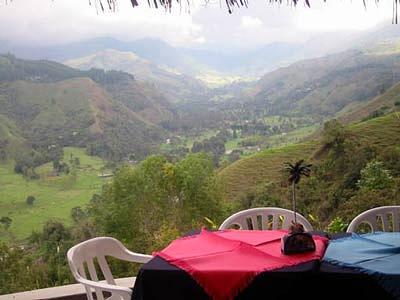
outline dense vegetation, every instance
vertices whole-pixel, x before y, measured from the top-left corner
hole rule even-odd
[[[372,207],[382,205],[391,205],[400,203],[399,192],[399,186],[400,132],[400,121],[397,112],[346,127],[335,120],[327,122],[324,127],[322,137],[318,140],[273,150],[269,150],[241,160],[223,169],[220,174],[226,185],[225,199],[242,203],[242,208],[261,206],[273,206],[277,205],[291,208],[281,167],[285,161],[292,161],[298,158],[305,158],[313,162],[313,172],[311,177],[300,184],[300,209],[306,216],[311,214],[318,226],[323,228],[329,224],[334,216],[341,216],[345,221],[349,221],[360,212]]]
[[[137,251],[149,253],[164,246],[172,239],[194,228],[199,228],[204,225],[210,225],[211,220],[219,223],[223,214],[222,194],[213,166],[212,159],[202,153],[190,155],[178,163],[172,164],[161,156],[151,156],[136,167],[126,165],[119,168],[112,182],[103,186],[102,192],[93,196],[87,208],[73,208],[71,212],[74,222],[73,226],[68,227],[55,220],[48,221],[40,232],[36,232],[21,246],[10,247],[0,243],[0,293],[65,284],[73,281],[66,260],[66,252],[73,244],[97,235],[113,236],[124,242],[128,247]],[[113,271],[119,276],[132,274],[131,268],[126,265],[113,264]],[[5,225],[2,230],[8,230]]]
[[[254,171],[265,165],[273,165],[268,176],[264,176],[259,184],[248,187],[244,193],[235,192],[237,197],[223,201],[225,183],[229,167],[217,176],[212,158],[202,153],[188,155],[185,159],[172,163],[162,156],[151,156],[135,167],[127,165],[121,166],[110,183],[104,185],[101,193],[94,195],[87,207],[75,207],[70,211],[74,224],[68,227],[54,220],[47,222],[41,231],[35,233],[20,247],[1,246],[0,261],[3,272],[0,276],[0,283],[11,283],[2,285],[1,293],[69,283],[72,279],[65,258],[65,253],[70,246],[82,240],[98,235],[114,236],[133,250],[148,253],[161,248],[174,238],[196,228],[203,226],[213,227],[232,212],[241,209],[259,206],[271,206],[290,207],[290,189],[287,185],[286,175],[282,172],[285,160],[292,161],[298,157],[313,158],[312,177],[301,182],[297,191],[299,211],[310,219],[317,229],[336,231],[345,230],[347,222],[361,211],[380,205],[399,204],[400,159],[399,136],[400,125],[398,115],[393,113],[346,127],[335,120],[326,123],[319,141],[287,147],[276,151],[268,150],[269,155],[259,154],[237,162],[242,164],[257,158],[257,164],[252,167]],[[113,263],[113,271],[119,276],[132,275],[132,270],[125,265]],[[1,221],[6,232],[12,225],[5,216]],[[23,270],[29,270],[22,276],[18,276]]]

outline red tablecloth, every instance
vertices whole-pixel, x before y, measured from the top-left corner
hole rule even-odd
[[[214,232],[203,230],[200,234],[175,240],[170,245],[160,252],[154,253],[189,273],[207,293],[213,300],[223,300],[232,299],[252,281],[256,275],[261,272],[295,265],[314,260],[320,260],[324,254],[327,243],[327,238],[313,236],[316,246],[316,251],[307,253],[292,255],[285,255],[281,253],[281,238],[288,232],[283,230],[273,231],[263,231],[229,230]]]

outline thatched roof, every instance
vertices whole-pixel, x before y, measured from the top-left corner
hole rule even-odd
[[[171,11],[172,6],[178,6],[181,10],[184,5],[187,11],[191,12],[190,11],[191,0],[147,0],[147,5],[156,9],[161,8],[165,9],[167,11]],[[89,4],[93,3],[103,11],[108,10],[115,11],[116,7],[117,1],[130,1],[133,7],[139,6],[139,0],[89,0]],[[220,7],[225,6],[229,14],[232,13],[234,8],[247,7],[250,0],[219,0]],[[293,5],[295,6],[301,3],[311,8],[312,6],[312,0],[266,0],[267,3],[273,4],[275,3],[280,4]],[[400,0],[393,0],[393,16],[392,23],[398,24],[398,6],[400,6]],[[203,1],[206,6],[211,0],[198,0]],[[363,0],[363,3],[366,9],[368,0]],[[378,4],[380,0],[373,0],[374,4]],[[325,0],[319,0],[321,1],[328,2]],[[333,1],[338,1],[336,0],[330,0]]]

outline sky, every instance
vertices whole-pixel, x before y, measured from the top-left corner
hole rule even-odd
[[[335,32],[344,33],[355,31],[367,30],[382,23],[390,23],[392,15],[392,0],[382,0],[377,7],[374,0],[367,0],[367,9],[364,9],[363,0],[328,0],[326,4],[321,0],[310,0],[311,8],[306,7],[302,2],[296,7],[285,5],[269,4],[267,0],[251,0],[248,8],[236,9],[229,15],[225,6],[220,7],[219,0],[209,0],[206,6],[204,0],[192,0],[189,14],[185,6],[180,11],[178,7],[171,12],[166,12],[162,9],[149,9],[146,0],[139,0],[139,7],[132,8],[129,0],[118,0],[117,12],[99,12],[94,5],[89,5],[88,0],[14,0],[6,5],[6,0],[0,0],[0,40],[23,45],[49,45],[62,44],[99,37],[112,37],[126,41],[149,37],[161,39],[174,46],[211,49],[228,48],[249,49],[276,42],[302,42],[319,35]]]

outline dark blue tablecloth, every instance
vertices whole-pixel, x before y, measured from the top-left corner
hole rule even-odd
[[[350,236],[331,241],[324,257],[323,262],[333,265],[345,268],[370,275],[389,293],[396,299],[400,299],[400,233],[387,233],[379,232],[377,233],[360,235],[354,234]]]

